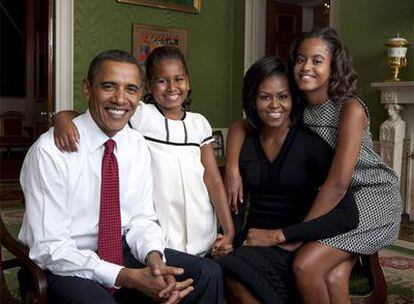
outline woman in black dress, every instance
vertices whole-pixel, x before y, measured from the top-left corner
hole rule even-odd
[[[341,202],[330,212],[310,221],[302,222],[306,215],[320,187],[325,180],[334,154],[333,149],[315,134],[300,125],[300,106],[291,95],[293,91],[290,87],[286,68],[278,57],[264,57],[251,66],[244,77],[243,96],[243,106],[249,123],[253,130],[245,138],[240,156],[239,165],[245,191],[250,205],[241,236],[243,245],[220,260],[225,274],[230,299],[239,303],[294,303],[299,301],[295,291],[291,267],[296,250],[304,242],[334,236],[355,228],[358,224],[358,211],[352,194],[349,190]],[[242,211],[238,216],[244,220],[244,215]]]

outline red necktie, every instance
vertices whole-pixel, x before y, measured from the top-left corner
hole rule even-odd
[[[98,247],[98,255],[104,260],[119,265],[123,265],[122,244],[121,217],[120,212],[119,189],[118,163],[115,154],[113,153],[115,142],[110,139],[105,144],[105,149],[102,162],[101,199],[99,222]]]

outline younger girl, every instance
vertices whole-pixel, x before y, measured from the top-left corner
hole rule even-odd
[[[140,103],[135,114],[131,117],[130,125],[144,135],[148,143],[152,158],[152,164],[154,191],[153,192],[155,209],[166,237],[167,247],[174,249],[201,256],[205,255],[212,249],[212,255],[222,255],[231,250],[234,233],[231,217],[223,184],[218,169],[212,145],[213,140],[211,127],[206,119],[200,114],[185,111],[190,103],[190,89],[188,72],[184,56],[177,47],[165,46],[153,50],[146,61],[146,88],[148,92],[144,99],[150,103]],[[67,115],[57,117],[55,135],[57,144],[63,149],[68,146],[65,142],[67,134],[76,134],[75,127]],[[217,229],[216,218],[213,205],[216,211],[223,230],[224,235],[217,238]],[[73,135],[68,136],[73,141]]]
[[[348,52],[333,29],[326,28],[308,33],[293,43],[291,57],[295,81],[307,103],[303,116],[303,123],[336,150],[328,175],[304,221],[310,220],[330,211],[339,203],[350,185],[359,210],[359,224],[357,228],[340,235],[305,244],[298,251],[293,266],[297,286],[305,303],[350,303],[348,284],[349,275],[355,260],[355,254],[371,254],[392,243],[398,235],[402,204],[399,192],[399,182],[396,175],[380,158],[374,151],[369,128],[369,115],[367,107],[356,95],[356,74],[353,69],[351,59]],[[238,182],[237,155],[241,147],[240,139],[244,132],[238,123],[229,134],[230,138],[228,149],[227,180],[231,201],[238,197],[242,186]]]

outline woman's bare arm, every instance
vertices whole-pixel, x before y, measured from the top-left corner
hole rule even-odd
[[[239,157],[243,144],[246,134],[245,127],[246,123],[242,120],[232,123],[230,127],[227,138],[226,164],[225,177],[225,185],[230,205],[232,209],[236,212],[238,211],[238,203],[243,201],[243,188],[242,181],[239,169]]]

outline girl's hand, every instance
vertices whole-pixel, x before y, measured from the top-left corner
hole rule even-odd
[[[251,246],[263,246],[268,247],[280,244],[284,242],[285,242],[285,237],[281,229],[270,230],[262,229],[251,228],[248,232],[244,245]]]
[[[68,152],[72,152],[77,151],[77,145],[79,142],[79,134],[76,126],[72,121],[73,116],[68,114],[64,112],[60,112],[55,115],[54,120],[54,138],[55,144],[59,150]]]
[[[213,258],[218,258],[222,256],[226,255],[232,251],[233,247],[232,243],[233,241],[233,237],[226,235],[222,236],[224,235],[219,234],[212,248],[212,253],[211,253]]]
[[[238,214],[238,204],[243,202],[243,186],[241,177],[238,166],[235,168],[226,168],[225,179],[225,186],[231,210]]]

